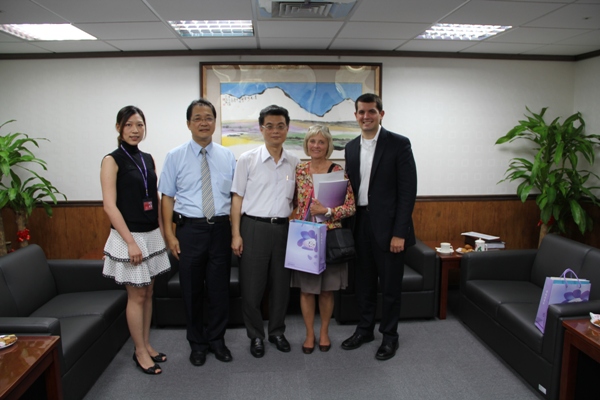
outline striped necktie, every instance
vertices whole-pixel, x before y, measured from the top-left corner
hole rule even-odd
[[[207,159],[207,153],[205,148],[202,148],[201,151],[202,156],[201,169],[202,191],[202,204],[204,216],[208,219],[212,218],[215,212],[214,202],[212,190],[210,171]]]

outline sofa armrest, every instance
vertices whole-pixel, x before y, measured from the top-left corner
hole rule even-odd
[[[165,298],[169,297],[168,283],[173,276],[179,271],[179,261],[174,257],[169,250],[168,255],[169,259],[171,268],[169,272],[158,275],[155,279],[153,290],[153,298]]]
[[[51,272],[55,280],[57,292],[60,294],[78,292],[108,290],[123,289],[123,286],[116,284],[114,280],[106,278],[102,275],[103,265],[103,260],[57,259],[55,260],[48,260],[48,264]]]
[[[60,322],[57,318],[39,317],[0,317],[0,332],[21,335],[27,335],[31,334],[38,335],[51,335],[60,336],[61,334]]]
[[[558,304],[549,304],[543,339],[542,354],[549,362],[561,359],[564,334],[564,329],[561,322],[565,319],[584,318],[589,318],[589,312],[600,313],[600,300],[592,300],[587,302]]]
[[[519,280],[530,281],[531,277],[531,269],[537,253],[537,249],[528,249],[526,250],[506,250],[471,253],[464,254],[461,261],[461,288],[469,280]]]
[[[405,253],[404,263],[423,276],[423,290],[433,290],[436,286],[436,278],[439,274],[437,271],[437,260],[435,251],[421,241],[417,239],[416,244],[408,248]]]

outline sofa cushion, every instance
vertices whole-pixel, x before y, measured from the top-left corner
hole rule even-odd
[[[423,276],[417,272],[407,265],[405,265],[404,270],[404,274],[402,284],[402,291],[415,292],[423,290]]]
[[[17,309],[17,315],[11,315],[26,317],[51,299],[57,294],[53,277],[48,266],[44,252],[38,245],[30,245],[0,258],[0,268],[7,287],[13,299]]]
[[[543,288],[546,277],[558,277],[568,268],[572,269],[575,273],[579,275],[581,266],[586,256],[591,250],[590,246],[554,234],[550,234],[545,236],[535,258],[532,270],[531,281],[541,288]]]
[[[527,303],[503,303],[498,307],[497,316],[497,322],[505,328],[530,348],[541,355],[542,347],[543,335],[539,329],[534,324],[537,311],[540,301]]]
[[[538,287],[530,282],[524,281],[505,281],[483,280],[466,281],[465,287],[461,288],[467,297],[493,318],[497,318],[498,308],[505,303],[527,303],[539,305],[539,301],[542,293],[542,288]]]
[[[59,319],[61,326],[61,339],[66,370],[68,371],[81,357],[101,336],[106,330],[106,323],[103,319],[102,315],[81,315],[79,316],[65,317]]]

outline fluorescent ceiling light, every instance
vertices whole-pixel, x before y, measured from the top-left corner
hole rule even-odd
[[[216,20],[212,21],[206,20],[199,21],[193,20],[188,21],[169,21],[170,24],[181,37],[222,37],[245,36],[254,36],[252,21],[248,20]]]
[[[488,25],[456,24],[436,24],[417,37],[417,39],[453,40],[482,40],[512,28],[512,26]]]
[[[0,31],[2,31],[17,37],[28,40],[54,41],[67,40],[97,40],[96,38],[77,28],[70,24],[8,24],[4,25],[0,25]]]

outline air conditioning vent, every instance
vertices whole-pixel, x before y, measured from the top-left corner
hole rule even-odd
[[[292,18],[321,19],[332,18],[330,14],[333,3],[331,2],[324,2],[312,3],[308,1],[302,2],[280,1],[274,1],[272,4],[272,9],[271,18]]]

